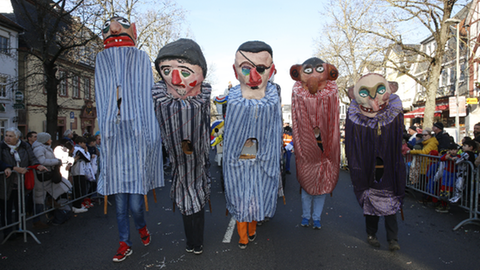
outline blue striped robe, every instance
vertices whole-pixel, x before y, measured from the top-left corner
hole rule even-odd
[[[282,121],[280,99],[276,87],[272,84],[268,83],[265,97],[260,100],[253,99],[249,100],[242,97],[240,84],[231,89],[228,98],[228,107],[225,121],[224,144],[224,161],[223,168],[227,206],[228,210],[237,221],[242,222],[260,221],[273,216],[275,212],[280,180],[280,166],[282,139]],[[258,151],[255,159],[239,159],[245,142],[250,138],[256,138],[258,142]]]
[[[175,202],[180,211],[184,215],[191,215],[202,210],[210,196],[210,191],[211,179],[209,170],[210,164],[209,160],[210,140],[210,105],[211,85],[202,82],[201,92],[198,96],[192,97],[188,97],[184,100],[175,98],[167,92],[166,84],[162,81],[156,83],[152,89],[157,118],[159,122],[163,140],[172,162],[173,178],[172,177],[171,197]],[[182,140],[188,140],[192,143],[193,149],[193,154],[185,154],[182,149]]]
[[[97,115],[102,142],[100,149],[100,163],[101,169],[98,181],[98,193],[108,195],[120,193],[147,194],[149,190],[164,186],[162,148],[160,131],[155,115],[151,90],[153,79],[151,64],[146,53],[133,47],[115,47],[104,50],[97,55],[95,74],[95,91],[97,110]],[[121,106],[121,115],[117,123],[117,87],[119,87],[119,95],[122,99]]]

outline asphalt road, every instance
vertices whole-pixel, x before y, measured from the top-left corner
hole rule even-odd
[[[405,198],[404,211],[405,221],[398,214],[400,251],[389,252],[382,219],[377,237],[383,245],[378,249],[370,247],[366,242],[364,218],[353,193],[348,171],[341,171],[339,182],[331,197],[327,197],[323,214],[321,230],[301,227],[301,204],[298,183],[295,178],[295,170],[287,176],[286,191],[286,204],[279,197],[275,217],[257,229],[257,238],[244,251],[238,248],[238,234],[234,229],[229,244],[227,231],[232,216],[226,216],[224,194],[221,189],[220,178],[221,168],[216,165],[211,154],[212,162],[211,172],[213,177],[211,194],[212,212],[207,209],[204,248],[202,256],[185,252],[185,240],[181,215],[178,211],[173,212],[173,204],[169,197],[170,182],[166,180],[166,187],[156,190],[158,202],[154,204],[153,195],[149,193],[149,211],[146,215],[147,225],[152,235],[152,242],[147,248],[142,245],[131,221],[131,234],[133,254],[120,264],[111,261],[118,247],[117,227],[114,206],[109,206],[107,215],[103,215],[103,205],[97,204],[86,213],[76,215],[65,224],[38,231],[30,228],[42,243],[38,244],[29,236],[25,244],[21,236],[0,246],[0,269],[215,269],[428,269],[480,269],[480,226],[468,225],[456,231],[451,229],[469,216],[463,209],[453,206],[449,214],[438,214],[432,206],[425,206],[417,202],[413,193]],[[292,168],[296,167],[292,158]]]

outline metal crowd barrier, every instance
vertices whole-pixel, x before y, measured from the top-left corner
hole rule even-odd
[[[0,231],[12,227],[16,229],[5,237],[2,244],[6,242],[14,233],[24,233],[24,242],[27,242],[27,234],[31,235],[37,243],[41,243],[33,233],[26,229],[26,221],[31,221],[36,219],[40,220],[41,216],[53,211],[58,208],[64,207],[78,200],[82,200],[87,197],[97,194],[96,189],[91,191],[89,185],[85,186],[81,196],[75,197],[75,185],[71,184],[70,181],[64,178],[59,184],[55,184],[50,180],[44,182],[45,173],[38,172],[35,184],[34,189],[29,191],[25,190],[24,179],[24,175],[14,172],[17,176],[19,189],[11,191],[18,193],[18,202],[19,210],[15,209],[15,215],[14,222],[8,223],[6,217],[1,216],[4,226],[0,227]],[[3,185],[4,194],[4,198],[6,198],[7,187],[4,172],[0,172],[0,184]],[[4,207],[5,213],[7,213],[6,202],[0,199],[1,202],[0,206]],[[35,201],[39,202],[36,205]]]
[[[2,225],[0,228],[0,232],[8,228],[13,228],[13,231],[8,234],[4,239],[2,243],[3,244],[14,234],[18,234],[22,233],[24,237],[24,242],[28,241],[27,240],[27,234],[32,236],[36,242],[40,244],[40,242],[32,232],[26,229],[27,228],[26,224],[25,199],[24,176],[12,170],[12,175],[9,177],[17,176],[17,190],[13,189],[9,197],[7,197],[7,183],[5,173],[3,172],[0,173],[0,177],[1,185],[3,185],[3,196],[1,200],[0,207],[2,207],[5,214],[5,216],[2,216]],[[16,204],[15,211],[8,212],[7,203]],[[10,196],[16,192],[17,192],[17,202],[12,201],[10,202],[8,201],[15,198]],[[9,223],[7,217],[9,214],[14,221]]]
[[[441,201],[445,201],[449,204],[454,204],[469,211],[469,218],[459,223],[454,229],[455,230],[466,224],[473,224],[480,225],[479,212],[478,206],[479,200],[479,186],[480,168],[476,170],[471,162],[463,161],[457,164],[452,161],[440,161],[441,156],[419,155],[407,155],[405,158],[407,169],[407,189],[414,190]]]

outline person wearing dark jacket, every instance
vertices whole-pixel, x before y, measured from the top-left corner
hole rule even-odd
[[[40,164],[34,154],[31,146],[27,143],[21,140],[21,132],[16,128],[8,128],[5,132],[5,139],[0,145],[0,159],[5,163],[13,165],[12,169],[19,173],[24,174],[28,171],[27,167]],[[1,219],[0,227],[10,224],[16,221],[17,218],[12,218],[13,208],[15,208],[17,215],[20,210],[18,203],[18,181],[16,173],[5,179],[5,183],[0,185],[0,215]],[[13,227],[4,229],[4,237],[6,237],[13,231]],[[40,165],[36,168],[41,171],[47,170],[44,166]]]
[[[442,151],[448,150],[448,146],[450,145],[450,138],[449,134],[444,131],[444,127],[443,123],[439,122],[437,122],[433,124],[432,130],[433,130],[435,134],[435,138],[437,139],[438,143],[438,149],[439,153],[442,153]]]
[[[11,174],[13,168],[14,167],[10,165],[5,163],[4,162],[0,160],[0,171],[4,171],[5,177],[8,178]]]

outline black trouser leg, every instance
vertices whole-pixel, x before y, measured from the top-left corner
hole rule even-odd
[[[199,247],[203,245],[204,223],[204,207],[202,210],[194,214],[190,215],[182,215],[184,224],[185,233],[187,241],[187,246],[191,248]]]
[[[398,225],[396,217],[396,214],[387,216],[384,217],[385,221],[385,226],[387,234],[387,241],[394,240],[398,241],[397,235],[398,233]]]
[[[375,236],[378,230],[379,216],[365,215],[366,227],[366,231],[369,236]]]
[[[73,176],[74,182],[74,199],[76,199],[82,197],[87,191],[87,181],[84,175],[79,175],[77,176]],[[81,205],[83,201],[84,200],[77,200],[72,203],[73,207],[77,208],[81,208],[82,207]]]

